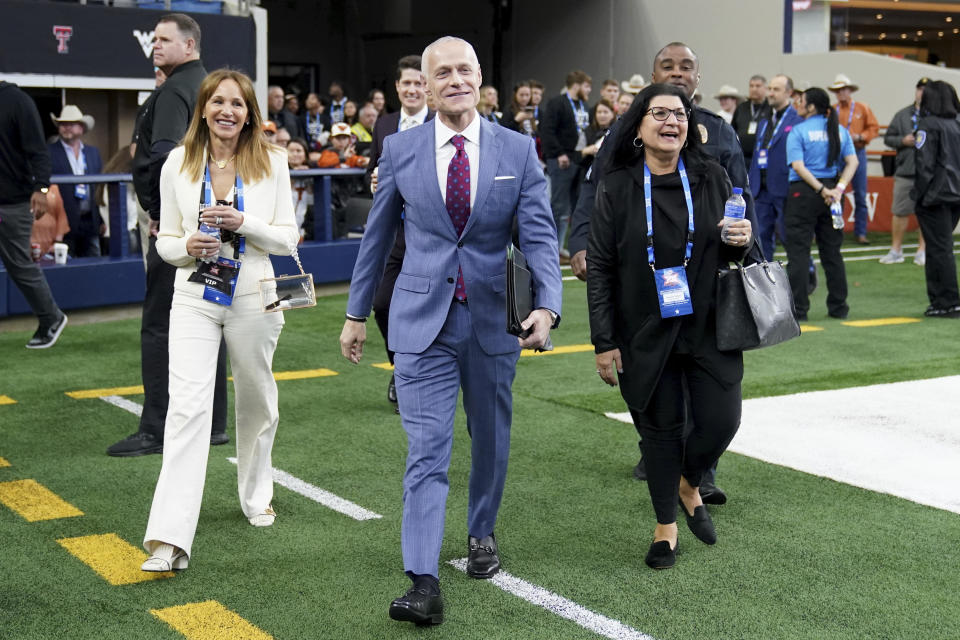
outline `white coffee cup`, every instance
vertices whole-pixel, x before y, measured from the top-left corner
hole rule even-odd
[[[54,255],[56,264],[66,264],[67,260],[68,252],[68,246],[64,243],[59,242],[54,244]]]

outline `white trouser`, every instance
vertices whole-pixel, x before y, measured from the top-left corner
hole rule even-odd
[[[150,553],[159,542],[175,545],[190,555],[200,510],[210,444],[215,373],[221,334],[225,340],[234,377],[239,496],[243,513],[248,518],[263,512],[270,503],[273,495],[271,451],[278,424],[277,388],[272,373],[272,359],[284,321],[282,313],[263,313],[259,294],[242,295],[234,299],[232,306],[227,307],[175,291],[171,310],[169,338],[169,406],[165,424],[163,460],[144,540],[144,547]]]

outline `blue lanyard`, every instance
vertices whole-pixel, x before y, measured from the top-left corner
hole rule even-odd
[[[651,190],[651,173],[645,161],[644,164],[644,190],[647,233],[647,251],[648,259],[651,269],[655,271],[655,263],[653,233],[652,201]],[[684,192],[688,214],[688,230],[684,266],[689,262],[692,252],[694,232],[694,219],[692,199],[689,183],[682,158],[678,162],[678,168]]]
[[[913,113],[911,117],[913,133],[916,133],[918,127],[919,111],[919,107],[915,107]]]
[[[209,169],[209,165],[205,166],[204,183],[204,202],[202,208],[210,207],[215,202],[212,189],[212,181]],[[239,212],[244,212],[244,191],[243,182],[238,171],[235,178],[235,186],[234,190],[235,200],[235,207]],[[238,253],[242,255],[245,250],[245,237],[240,236],[239,243],[237,249]]]
[[[566,95],[574,114],[577,128],[579,133],[587,127],[585,123],[581,122],[581,116],[585,111],[585,109],[582,100],[578,100],[579,109],[575,106],[573,101],[567,93]]]
[[[761,127],[757,135],[756,147],[760,149],[761,145],[766,150],[769,146],[773,139],[777,134],[783,122],[791,110],[793,109],[792,106],[788,106],[783,115],[777,122],[769,140],[765,146],[762,142],[764,134],[769,120],[765,119],[761,122]]]
[[[307,129],[308,133],[312,133],[311,130],[311,115],[309,111],[306,114]],[[316,116],[316,121],[314,125],[315,127],[319,127],[321,124],[319,113]]]
[[[854,114],[855,105],[855,101],[851,101],[849,114],[848,115],[848,121],[846,125],[847,130],[849,131],[852,121]],[[839,103],[836,109],[837,114],[839,118]]]

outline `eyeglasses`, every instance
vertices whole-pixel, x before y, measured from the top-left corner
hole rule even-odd
[[[656,120],[659,121],[666,121],[672,113],[678,122],[686,122],[689,117],[689,113],[687,110],[682,108],[673,110],[663,107],[654,107],[646,111]]]

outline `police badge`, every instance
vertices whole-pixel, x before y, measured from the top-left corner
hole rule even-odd
[[[700,134],[702,144],[706,144],[708,140],[708,133],[707,129],[704,124],[700,123],[702,124],[698,124],[698,130]]]
[[[926,132],[922,130],[917,130],[915,137],[916,138],[915,145],[916,148],[919,149],[922,147],[925,142],[926,138]]]

